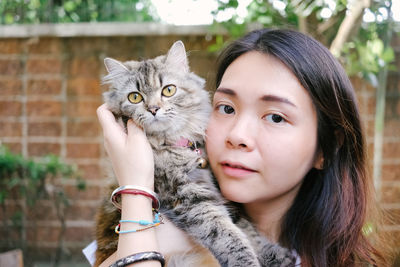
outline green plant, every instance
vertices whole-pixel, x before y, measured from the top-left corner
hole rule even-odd
[[[107,0],[32,0],[28,1],[24,0],[2,0],[0,3],[0,24],[22,24],[45,23],[64,23],[87,22],[114,21],[132,21],[136,22],[155,21],[158,19],[153,6],[150,0],[117,0],[113,1]]]
[[[42,210],[40,201],[46,201],[51,204],[49,212],[53,209],[61,226],[58,241],[58,248],[53,260],[55,266],[58,264],[63,250],[63,238],[66,227],[65,222],[65,213],[67,208],[70,204],[68,197],[64,191],[63,184],[66,178],[76,179],[76,186],[81,190],[85,190],[85,182],[79,177],[76,167],[63,163],[57,156],[49,155],[36,160],[28,159],[20,155],[11,153],[5,146],[0,145],[0,203],[3,215],[1,219],[3,228],[1,247],[4,249],[21,248],[24,253],[25,262],[31,264],[32,260],[29,259],[28,247],[34,247],[36,239],[28,238],[28,230],[30,235],[35,237],[38,224],[35,212]]]

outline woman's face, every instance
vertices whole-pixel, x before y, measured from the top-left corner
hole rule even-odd
[[[258,52],[252,51],[244,54],[239,57],[227,68],[215,93],[213,101],[213,111],[208,125],[206,146],[211,167],[218,180],[222,193],[227,199],[241,203],[250,203],[280,200],[292,201],[297,193],[305,175],[314,166],[318,167],[319,161],[317,154],[317,120],[315,108],[307,92],[287,67],[274,57]]]

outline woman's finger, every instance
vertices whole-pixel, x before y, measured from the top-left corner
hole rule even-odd
[[[122,127],[118,123],[115,119],[114,115],[113,114],[108,108],[106,104],[104,104],[97,108],[97,113],[98,119],[103,130],[104,135],[107,136],[114,138],[122,138],[126,137],[126,135]]]

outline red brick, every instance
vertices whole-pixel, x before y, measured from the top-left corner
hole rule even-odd
[[[382,187],[382,202],[385,203],[400,203],[400,185],[399,185],[393,184],[395,185],[387,185]]]
[[[0,101],[0,116],[21,116],[22,112],[22,105],[20,102],[12,101]]]
[[[61,147],[60,144],[54,143],[28,143],[28,152],[29,156],[44,156],[50,154],[56,155],[60,155],[60,151]]]
[[[363,120],[365,133],[366,133],[366,137],[374,137],[375,125],[375,121],[373,120]]]
[[[20,61],[21,60],[13,59],[5,59],[1,60],[0,58],[0,75],[17,75],[21,73],[22,73],[22,65]]]
[[[27,69],[28,73],[35,74],[56,74],[61,73],[62,67],[62,63],[60,59],[28,59],[27,64]]]
[[[98,37],[90,37],[90,41],[88,43],[88,38],[84,37],[73,37],[75,38],[70,38],[65,40],[65,44],[66,48],[70,54],[75,55],[84,56],[102,53],[104,53],[105,47],[104,43],[110,41],[110,38]],[[119,47],[117,50],[119,51]],[[121,38],[116,38],[119,39]]]
[[[2,239],[0,239],[0,242],[4,240],[4,239],[9,240],[17,241],[21,240],[21,231],[17,231],[19,230],[14,226],[10,227],[4,228],[2,226],[0,229],[0,233],[2,237]],[[3,245],[4,247],[4,242]]]
[[[29,80],[28,84],[28,88],[27,91],[28,95],[46,95],[44,94],[53,95],[59,95],[61,92],[61,87],[62,85],[61,80]]]
[[[0,122],[0,137],[14,137],[18,136],[18,137],[22,136],[22,124],[19,122]]]
[[[37,42],[33,42],[28,44],[28,53],[33,54],[59,54],[62,52],[61,49],[61,40],[63,39],[57,38],[40,38]]]
[[[20,39],[6,39],[2,38],[1,40],[0,38],[0,54],[17,54],[21,53],[21,47],[22,47]]]
[[[85,227],[69,227],[66,229],[65,236],[65,241],[67,242],[86,241],[88,242],[93,240],[93,228]]]
[[[400,181],[400,164],[386,164],[382,166],[382,179],[386,181]]]
[[[374,115],[376,110],[376,99],[373,97],[368,97],[364,100],[366,101],[366,114],[370,115]]]
[[[359,108],[360,108],[360,112],[361,114],[365,114],[367,111],[365,110],[366,108],[364,104],[365,100],[365,97],[360,94],[356,94],[356,102]]]
[[[71,144],[67,144],[67,157],[74,158],[99,158],[100,156],[100,145],[98,144],[73,144],[69,143]]]
[[[28,135],[31,136],[60,136],[62,131],[60,122],[30,122],[28,125]]]
[[[400,78],[399,78],[397,83],[396,86],[397,90],[395,91],[400,92]]]
[[[62,103],[58,101],[30,101],[28,102],[27,103],[27,114],[29,114],[29,116],[61,116],[62,114]]]
[[[17,205],[15,201],[5,203],[4,208],[5,209],[1,208],[0,211],[0,218],[5,219],[11,218],[16,212],[20,212],[21,210],[21,209],[20,205]],[[9,195],[8,194],[7,199],[11,199],[11,195]],[[9,191],[8,192],[9,194]]]
[[[72,96],[89,95],[97,95],[97,96],[101,95],[100,84],[100,83],[98,79],[90,78],[73,78],[68,81],[67,92],[67,94]]]
[[[400,142],[387,142],[383,144],[383,157],[386,158],[400,158]]]
[[[96,110],[102,103],[99,96],[99,101],[71,101],[68,103],[66,107],[67,111],[67,115],[73,117],[79,117],[83,116],[88,117],[88,116],[92,117],[96,117]]]
[[[71,199],[78,201],[81,200],[99,200],[99,197],[101,197],[101,190],[99,186],[95,186],[91,185],[92,186],[87,186],[85,190],[78,190],[76,186],[72,185],[67,185],[64,187],[64,191],[70,200]]]
[[[54,202],[44,201],[38,200],[33,208],[31,208],[27,209],[27,213],[26,215],[28,220],[33,220],[50,221],[54,221],[58,220],[58,218],[55,209],[52,205],[56,204]]]
[[[400,137],[400,120],[394,119],[388,119],[385,121],[384,130],[384,137]],[[367,136],[373,138],[375,133],[374,134],[375,128],[375,121],[373,120],[367,120],[369,121],[364,120],[364,122],[366,126],[365,128]]]
[[[102,179],[106,176],[105,175],[102,170],[102,167],[97,164],[90,164],[86,165],[80,164],[82,165],[78,165],[78,169],[81,174],[82,178],[86,180],[97,180]]]
[[[399,117],[400,117],[400,102],[398,99],[396,109],[396,116]]]
[[[37,225],[37,227],[32,229],[27,229],[27,240],[33,242],[38,241],[53,242],[57,242],[59,238],[61,228],[56,226],[45,226]]]
[[[384,132],[385,136],[391,137],[400,136],[400,120],[392,119],[393,120],[389,120],[385,121],[385,125]]]
[[[69,207],[66,213],[66,220],[89,220],[87,221],[94,220],[94,219],[97,209],[97,207],[89,206],[84,206],[80,205],[80,203],[79,198],[75,203]]]
[[[94,120],[93,121],[87,122],[72,121],[68,122],[67,127],[67,136],[86,137],[95,137],[99,136],[100,132],[99,129],[99,125],[98,121]]]
[[[5,96],[6,95],[20,95],[22,92],[22,82],[18,79],[3,79],[1,80],[0,81],[1,95]]]
[[[99,69],[100,63],[98,59],[93,57],[89,58],[73,58],[70,63],[69,70],[69,75],[75,77],[77,76],[82,77],[89,77],[96,78],[96,80],[99,76]]]

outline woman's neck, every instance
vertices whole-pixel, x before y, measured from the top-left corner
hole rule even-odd
[[[279,198],[271,200],[259,201],[243,204],[244,209],[246,213],[250,218],[256,226],[259,231],[264,235],[274,242],[278,242],[280,234],[282,218],[292,204],[294,200],[295,194],[293,197],[285,198]]]

